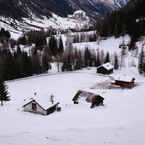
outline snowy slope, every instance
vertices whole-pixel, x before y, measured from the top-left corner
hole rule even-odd
[[[90,89],[98,83],[104,83],[108,81],[110,77],[96,76],[96,71],[93,67],[91,70],[84,70],[79,72],[63,74],[48,75],[48,76],[12,82],[7,83],[9,87],[9,90],[12,96],[11,102],[10,102],[0,109],[0,118],[1,126],[0,139],[2,145],[6,145],[10,143],[13,145],[21,143],[21,145],[30,144],[34,144],[39,145],[40,143],[47,144],[51,144],[58,145],[56,144],[68,145],[66,144],[75,145],[88,145],[96,143],[100,145],[106,144],[125,145],[137,145],[135,144],[143,145],[145,142],[143,136],[145,132],[144,115],[144,106],[145,98],[143,92],[142,92],[145,86],[145,78],[138,75],[136,69],[132,68],[129,70],[116,71],[114,75],[126,72],[127,75],[134,75],[137,79],[138,86],[130,90],[126,89],[122,90],[121,88],[115,89],[110,90],[105,88],[101,88]],[[61,102],[62,112],[57,112],[48,116],[43,116],[35,114],[23,112],[21,107],[25,98],[32,96],[35,91],[41,96],[45,93],[50,92],[54,94],[57,99]],[[78,105],[74,105],[71,100],[78,89],[81,89],[93,92],[99,94],[105,98],[104,107],[97,107],[91,110],[89,104],[83,101]]]
[[[91,145],[95,144],[102,145],[144,145],[145,141],[144,137],[145,131],[145,119],[144,115],[145,105],[145,98],[144,94],[145,82],[145,77],[139,75],[137,67],[129,67],[128,63],[131,56],[133,57],[129,51],[126,61],[126,66],[120,70],[116,70],[111,76],[122,75],[131,76],[137,79],[135,81],[136,86],[131,89],[114,88],[110,89],[108,87],[110,81],[110,77],[96,74],[96,68],[84,69],[79,71],[62,73],[57,73],[56,66],[54,63],[53,68],[48,74],[37,77],[33,77],[7,82],[11,96],[11,101],[5,103],[3,107],[0,105],[0,145],[9,145],[7,144],[16,145],[41,145],[39,144],[48,145]],[[62,108],[62,112],[56,112],[48,116],[44,116],[27,112],[23,112],[22,106],[24,102],[23,100],[32,97],[35,91],[40,96],[53,93],[58,101],[59,101]],[[78,90],[79,89],[89,91],[100,95],[105,98],[104,102],[104,106],[100,106],[90,110],[90,104],[83,100],[78,104],[73,104],[72,99]],[[105,50],[107,47],[110,53],[119,52],[118,43],[123,39],[117,39],[111,38],[108,40],[101,40],[100,45],[92,43],[91,46],[98,47]],[[125,44],[128,40],[128,37],[125,37]],[[139,42],[137,46],[142,46]]]
[[[70,15],[67,16],[69,17],[61,17],[55,14],[52,14],[52,17],[48,19],[47,17],[43,17],[43,19],[41,19],[33,15],[31,19],[29,18],[22,18],[22,21],[12,20],[14,19],[10,18],[0,17],[0,28],[4,28],[9,31],[10,31],[12,38],[16,38],[22,34],[23,32],[33,30],[47,30],[50,28],[54,28],[58,30],[75,29],[79,30],[85,28],[83,29],[87,29],[89,27],[90,23],[90,19],[84,11],[78,10],[79,11],[75,11],[74,14]]]
[[[119,6],[124,6],[131,0],[113,0],[115,4],[117,4]]]
[[[116,5],[120,7],[124,6],[131,0],[106,0],[108,1],[104,0],[97,0],[103,2],[108,2],[108,3]]]
[[[125,5],[126,5],[129,0],[80,0],[82,1],[74,0],[67,0],[69,1],[62,0],[58,2],[57,0],[51,1],[48,2],[47,0],[39,1],[32,0],[30,1],[15,0],[7,1],[1,0],[0,11],[0,26],[11,31],[9,32],[22,33],[22,31],[26,31],[36,29],[36,30],[45,29],[49,27],[60,28],[60,27],[65,29],[70,27],[70,28],[74,28],[74,25],[80,24],[81,22],[81,28],[83,24],[83,27],[89,26],[88,20],[88,16],[91,21],[96,22],[96,19],[101,16],[107,13],[109,13],[115,10],[117,10]],[[86,20],[80,21],[76,21],[76,19],[69,19],[68,16],[73,14],[74,12],[79,10],[83,11],[86,13],[86,17],[87,21]],[[70,21],[71,22],[73,26],[70,25]],[[59,19],[56,18],[57,15]],[[60,19],[62,19],[61,23]],[[13,7],[13,9],[10,8]],[[65,22],[68,21],[68,23]]]

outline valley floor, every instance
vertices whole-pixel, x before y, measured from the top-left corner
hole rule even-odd
[[[145,98],[144,94],[145,84],[145,77],[138,74],[137,68],[124,68],[124,69],[115,71],[111,76],[120,75],[132,76],[136,78],[135,82],[136,86],[131,89],[126,89],[116,88],[108,89],[105,84],[109,82],[110,80],[109,76],[105,76],[96,74],[96,68],[92,68],[84,70],[66,73],[55,73],[54,75],[48,75],[8,82],[7,83],[11,97],[11,101],[5,103],[3,107],[0,105],[0,145],[41,145],[39,144],[48,145],[91,145],[95,144],[100,145],[145,145],[145,140],[144,136],[145,132],[145,118],[144,114],[145,106]],[[52,93],[59,102],[62,108],[62,112],[56,112],[50,115],[46,116],[25,112],[23,110],[24,99],[33,97],[34,92],[37,92],[38,97],[44,95]],[[73,104],[72,99],[79,89],[89,91],[101,95],[104,99],[104,106],[101,106],[91,109],[89,103],[82,101],[78,104]],[[105,87],[99,87],[99,84],[104,84]],[[49,73],[53,74],[54,72]]]

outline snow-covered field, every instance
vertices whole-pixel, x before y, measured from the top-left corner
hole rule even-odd
[[[145,98],[144,94],[145,84],[145,77],[139,75],[137,67],[130,67],[128,61],[131,61],[132,57],[137,61],[137,58],[134,58],[129,51],[126,57],[126,66],[120,70],[116,70],[111,76],[122,75],[131,76],[135,78],[135,87],[131,89],[126,89],[116,88],[108,89],[107,85],[110,83],[110,77],[96,74],[96,68],[85,69],[78,71],[61,73],[57,73],[56,67],[53,63],[53,69],[47,73],[49,74],[12,81],[6,82],[8,86],[11,97],[11,101],[5,102],[4,106],[0,106],[0,145],[41,145],[39,144],[48,145],[123,145],[145,145],[145,140],[144,136],[145,132],[145,118],[144,114],[145,108]],[[60,102],[61,112],[56,112],[50,115],[46,116],[25,112],[23,110],[24,99],[31,98],[34,96],[35,91],[40,97],[47,94],[54,94],[56,99]],[[78,104],[73,104],[72,99],[79,89],[98,94],[104,97],[104,106],[101,106],[91,109],[89,103],[83,101]],[[112,55],[116,51],[120,54],[119,44],[123,39],[115,39],[111,38],[107,40],[101,41],[99,45],[96,42],[92,43],[74,44],[78,48],[84,48],[84,45],[90,45],[90,49],[107,49]],[[128,41],[127,37],[125,41]]]
[[[132,89],[127,89],[115,88],[110,89],[93,87],[100,83],[104,83],[110,81],[109,76],[101,76],[96,73],[96,68],[90,68],[90,70],[86,69],[79,71],[64,73],[56,73],[54,68],[48,75],[40,77],[36,77],[8,82],[7,83],[11,97],[11,101],[6,103],[2,108],[0,105],[0,145],[41,145],[39,144],[48,145],[90,145],[94,144],[103,145],[144,145],[145,141],[144,137],[145,131],[145,119],[144,115],[145,107],[145,98],[144,94],[145,82],[145,77],[139,75],[136,68],[126,68],[114,72],[112,76],[126,73],[125,74],[136,78],[136,86]],[[53,93],[59,102],[62,108],[62,112],[56,112],[47,116],[24,112],[22,106],[24,103],[23,99],[33,97],[34,92],[37,92],[38,96],[42,96],[45,94]],[[72,99],[78,89],[89,91],[100,95],[105,98],[104,105],[91,109],[90,108],[90,104],[84,101],[79,104],[73,104]]]

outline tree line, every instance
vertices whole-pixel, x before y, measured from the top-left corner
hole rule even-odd
[[[120,67],[122,66],[123,62],[123,57],[119,58],[118,58],[117,54],[114,54],[112,58],[108,52],[105,54],[102,49],[102,51],[97,50],[97,49],[93,51],[89,48],[87,47],[82,50],[77,50],[77,49],[73,47],[74,39],[76,43],[77,42],[85,42],[87,38],[90,38],[89,41],[96,41],[97,37],[96,33],[91,33],[87,35],[84,35],[84,33],[80,33],[72,36],[68,33],[67,32],[66,36],[67,39],[64,45],[63,40],[62,39],[62,35],[55,35],[54,37],[54,34],[58,34],[54,31],[31,31],[24,33],[24,35],[20,37],[16,40],[10,39],[8,43],[8,45],[3,44],[0,48],[0,75],[2,75],[4,80],[9,80],[26,77],[31,76],[37,74],[47,73],[50,68],[51,70],[51,62],[57,62],[58,71],[70,71],[77,70],[88,67],[97,67],[102,64],[108,62],[110,62],[115,65],[115,69],[119,69],[119,59],[120,61]],[[27,52],[22,50],[20,46],[22,45],[25,46],[31,46],[31,51]],[[79,35],[79,38],[76,42],[76,37],[78,37]],[[123,56],[124,51],[122,51],[122,55],[120,56]],[[64,46],[65,44],[65,50],[64,51]],[[126,49],[121,49],[124,50]],[[110,60],[111,57],[111,62]]]
[[[6,49],[0,50],[0,74],[3,78],[5,80],[9,80],[26,77],[31,76],[35,74],[37,74],[46,73],[51,67],[51,66],[47,57],[45,54],[41,54],[41,57],[40,55],[37,51],[33,50],[32,49],[32,54],[30,57],[25,51],[21,51],[20,47],[18,46],[16,51],[14,52],[12,52],[8,49]]]
[[[77,32],[72,36],[73,42],[73,43],[77,43],[88,42],[92,42],[96,41],[97,37],[97,35],[95,31],[91,33],[81,32],[77,33]]]
[[[84,50],[78,50],[74,48],[68,50],[67,52],[63,53],[61,61],[61,70],[64,71],[69,71],[80,70],[84,68],[91,67],[97,67],[105,63],[109,62],[113,64],[114,65],[114,69],[118,70],[121,63],[120,62],[119,63],[120,59],[116,52],[114,55],[110,55],[110,53],[108,52],[105,53],[103,50],[97,50],[92,51],[90,48],[86,47],[85,48]]]

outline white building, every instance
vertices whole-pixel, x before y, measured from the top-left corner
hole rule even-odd
[[[27,99],[25,100],[25,104],[23,105],[24,111],[29,112],[35,113],[37,114],[48,115],[56,111],[60,110],[60,107],[58,107],[59,102],[56,101],[54,97],[54,95],[52,98],[52,95],[47,95],[49,96],[36,96],[33,98]],[[52,100],[53,99],[53,102]]]

